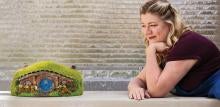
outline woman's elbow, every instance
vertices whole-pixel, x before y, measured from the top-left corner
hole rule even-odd
[[[162,98],[167,96],[165,95],[169,94],[167,92],[163,92],[163,90],[161,88],[160,90],[156,91],[158,90],[151,90],[153,91],[149,90],[148,91],[148,92],[152,98]]]

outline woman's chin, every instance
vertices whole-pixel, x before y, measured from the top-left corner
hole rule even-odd
[[[149,41],[149,45],[153,43],[157,43],[157,41]]]

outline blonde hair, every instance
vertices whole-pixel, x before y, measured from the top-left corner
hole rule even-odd
[[[140,15],[147,14],[145,13],[150,13],[156,15],[158,15],[162,20],[171,25],[170,31],[167,37],[167,41],[166,39],[167,45],[171,48],[176,43],[184,31],[191,30],[191,28],[186,26],[184,22],[182,20],[179,14],[175,8],[171,6],[171,4],[166,0],[149,0],[141,7],[140,11]],[[161,64],[163,59],[164,55],[157,54],[157,58],[158,64]],[[146,44],[148,44],[147,42]]]

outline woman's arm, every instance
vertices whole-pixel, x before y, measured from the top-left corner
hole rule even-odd
[[[148,47],[146,51],[147,52],[146,67],[145,71],[146,73],[146,82],[148,86],[148,91],[151,97],[163,97],[167,95],[175,86],[187,73],[193,66],[194,65],[196,64],[197,60],[193,59],[182,60],[176,61],[171,61],[166,64],[164,69],[162,71],[160,68],[157,62],[156,56],[156,52],[162,52],[165,48],[165,46],[158,43],[155,43],[155,44]]]

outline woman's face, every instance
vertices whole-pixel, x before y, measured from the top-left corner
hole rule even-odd
[[[142,32],[144,35],[145,42],[148,42],[150,46],[151,43],[160,42],[165,42],[166,44],[167,37],[170,30],[169,24],[164,21],[157,15],[156,15],[149,13],[145,13],[147,14],[142,14],[141,17],[141,22]]]

